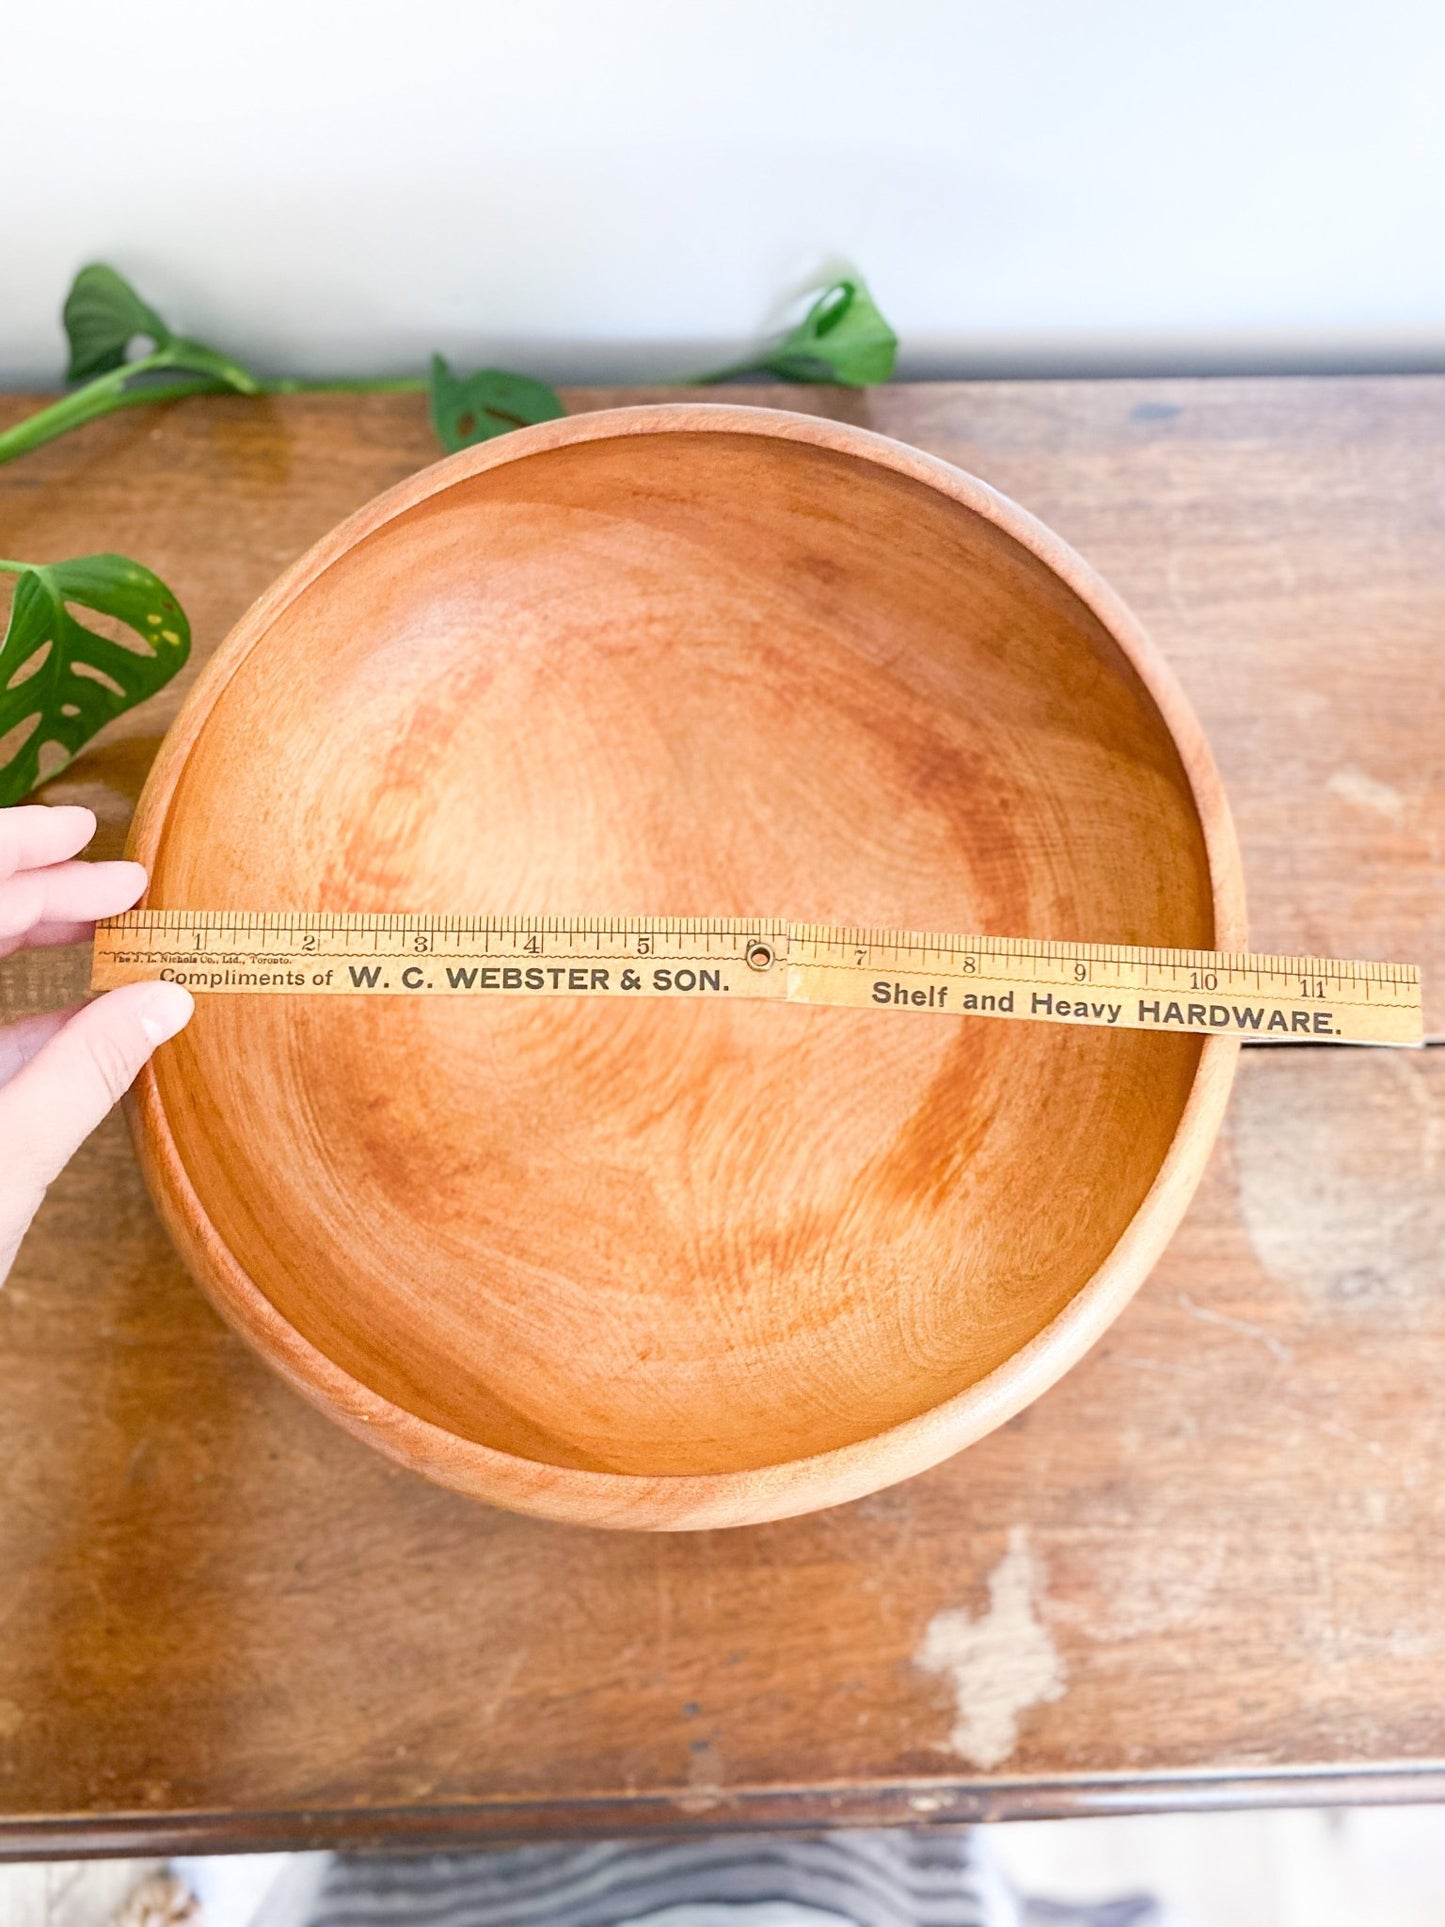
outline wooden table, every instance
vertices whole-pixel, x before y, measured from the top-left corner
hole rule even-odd
[[[922,1821],[1267,1800],[1442,1797],[1445,1782],[1445,1052],[1247,1049],[1225,1131],[1195,1204],[1163,1263],[1104,1343],[1044,1400],[945,1468],[850,1507],[762,1529],[676,1538],[588,1533],[491,1512],[403,1473],[329,1426],[263,1369],[207,1309],[154,1219],[118,1119],[104,1126],[54,1189],[0,1306],[0,1852],[19,1854],[439,1842],[631,1829]],[[963,463],[1035,510],[1104,570],[1150,626],[1204,718],[1238,817],[1257,948],[1418,960],[1427,970],[1427,1026],[1444,1036],[1445,379],[901,385],[863,397],[790,389],[757,398],[844,414]],[[111,419],[0,471],[0,552],[39,559],[111,547],[143,557],[176,588],[195,621],[198,662],[280,568],[350,509],[436,454],[416,398],[197,401]],[[48,794],[95,805],[113,854],[179,689],[116,725]],[[78,993],[85,957],[52,952],[11,962],[0,977],[8,1015]],[[577,408],[635,398],[588,391]]]

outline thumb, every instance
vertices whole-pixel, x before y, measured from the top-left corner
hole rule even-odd
[[[0,1250],[11,1235],[17,1243],[44,1190],[126,1090],[156,1047],[182,1029],[195,1008],[191,994],[178,984],[147,982],[117,988],[79,1010],[0,1090]],[[17,1227],[7,1221],[23,1210],[25,1220]]]

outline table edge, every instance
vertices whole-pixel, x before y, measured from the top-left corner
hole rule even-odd
[[[1445,1760],[1362,1768],[1315,1766],[1207,1772],[1080,1776],[979,1782],[924,1780],[848,1786],[800,1786],[626,1795],[589,1795],[567,1800],[500,1799],[368,1808],[295,1808],[275,1811],[146,1813],[0,1818],[0,1860],[333,1850],[363,1852],[452,1850],[625,1835],[672,1837],[740,1832],[810,1832],[841,1827],[926,1827],[1169,1812],[1445,1802]]]

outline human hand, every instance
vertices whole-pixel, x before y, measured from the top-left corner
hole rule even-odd
[[[6,1275],[48,1185],[129,1086],[154,1049],[184,1026],[194,1009],[192,995],[181,986],[151,981],[118,988],[84,1005],[32,1017],[0,1030],[0,1284]],[[71,861],[95,834],[96,816],[86,808],[31,805],[0,810],[0,957],[29,946],[89,942],[95,921],[133,906],[146,886],[146,871],[137,863]]]

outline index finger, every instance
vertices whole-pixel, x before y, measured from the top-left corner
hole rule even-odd
[[[89,808],[71,805],[26,805],[0,810],[0,881],[22,871],[45,867],[72,858],[91,840],[96,828],[96,817]]]

